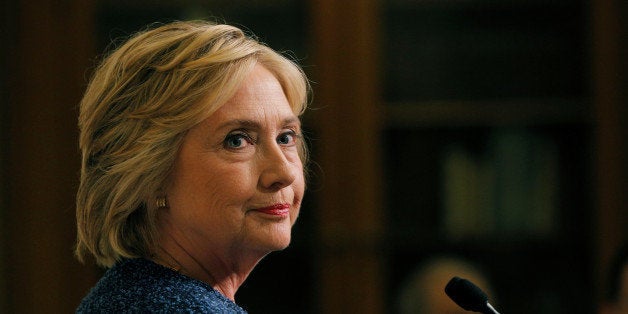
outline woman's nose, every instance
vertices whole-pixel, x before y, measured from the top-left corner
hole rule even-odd
[[[265,149],[262,157],[261,166],[260,184],[263,189],[268,190],[278,190],[291,184],[296,178],[297,165],[288,159],[285,153],[279,145],[275,144]]]

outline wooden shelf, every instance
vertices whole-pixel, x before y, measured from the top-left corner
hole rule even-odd
[[[442,127],[489,126],[518,126],[552,124],[589,124],[592,120],[587,104],[583,101],[572,99],[521,99],[517,100],[461,101],[444,101],[389,103],[384,106],[384,125],[389,128]]]

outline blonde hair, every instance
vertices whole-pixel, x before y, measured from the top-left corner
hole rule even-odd
[[[206,118],[232,97],[239,86],[256,64],[261,64],[276,76],[295,114],[300,115],[306,109],[309,87],[307,79],[298,65],[232,26],[198,21],[194,22],[175,22],[136,34],[102,61],[95,71],[80,104],[79,124],[80,134],[79,143],[82,154],[81,176],[77,196],[77,239],[76,254],[81,261],[90,252],[99,265],[109,267],[122,258],[148,257],[152,254],[156,239],[156,200],[169,174],[185,132]],[[306,163],[306,151],[304,145],[300,149],[302,160]]]

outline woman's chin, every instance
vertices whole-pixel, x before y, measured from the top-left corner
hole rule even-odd
[[[252,237],[250,240],[252,242],[252,246],[257,248],[261,251],[265,251],[268,253],[274,251],[279,251],[284,249],[288,247],[290,243],[291,239],[291,228],[284,226],[276,226],[276,228],[267,229]]]

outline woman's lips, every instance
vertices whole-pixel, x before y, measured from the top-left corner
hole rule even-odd
[[[290,210],[290,204],[275,204],[267,207],[257,208],[253,210],[255,211],[276,216],[284,216],[288,214]]]

